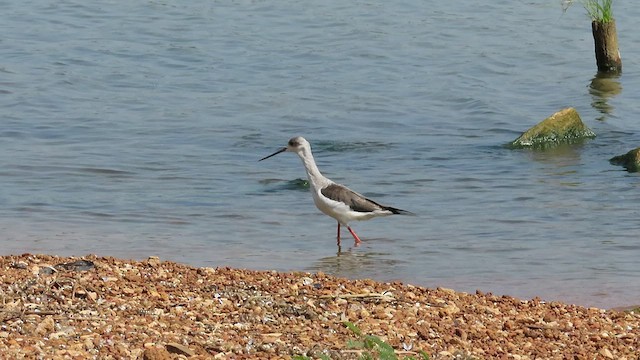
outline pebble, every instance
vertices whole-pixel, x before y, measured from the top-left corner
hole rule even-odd
[[[428,289],[410,285],[338,278],[322,273],[283,273],[224,268],[195,268],[151,257],[141,262],[94,256],[80,258],[25,254],[18,256],[0,256],[0,280],[3,305],[0,309],[0,353],[7,358],[64,358],[127,358],[153,360],[180,359],[288,359],[295,355],[328,354],[334,359],[358,359],[358,354],[347,345],[358,338],[343,325],[345,321],[353,322],[363,333],[378,336],[399,351],[425,351],[435,359],[540,359],[573,358],[636,359],[640,341],[640,315],[636,312],[623,312],[581,307],[537,299],[523,300],[481,292],[467,294],[448,289]]]
[[[143,352],[143,356],[142,359],[145,360],[170,360],[172,359],[171,355],[166,349],[158,347],[152,347],[147,349]]]
[[[612,353],[606,348],[602,348],[599,352],[599,354],[606,358],[610,359],[614,359],[614,357]]]
[[[193,351],[188,347],[184,345],[177,343],[171,342],[173,343],[166,343],[165,347],[169,353],[184,355],[188,357],[196,355],[194,351]]]

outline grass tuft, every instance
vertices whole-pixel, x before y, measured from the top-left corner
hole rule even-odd
[[[423,351],[418,351],[419,358],[411,356],[406,356],[399,358],[392,346],[382,340],[376,336],[363,334],[361,330],[354,324],[348,321],[343,323],[357,338],[354,340],[349,340],[347,346],[349,349],[358,350],[360,354],[357,360],[430,360],[429,355]],[[298,355],[293,357],[294,360],[312,360],[308,356]],[[322,355],[319,357],[323,360],[330,360],[330,356]]]
[[[607,23],[613,21],[612,4],[613,0],[580,0],[580,1],[587,12],[592,21],[596,21],[602,23]],[[562,0],[563,11],[567,10],[569,6],[571,6],[574,0]]]
[[[370,335],[364,335],[360,329],[354,324],[350,322],[344,322],[345,326],[356,335],[358,339],[349,341],[347,346],[351,349],[363,350],[358,360],[400,360],[393,347],[376,336]],[[423,351],[419,351],[420,359],[425,360],[429,360],[429,355]],[[400,359],[403,360],[417,360],[414,356],[406,356]]]
[[[612,4],[612,0],[587,0],[583,4],[589,15],[593,21],[597,21],[603,23],[607,23],[613,21]]]

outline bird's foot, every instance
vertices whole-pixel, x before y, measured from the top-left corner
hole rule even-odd
[[[353,236],[355,241],[354,245],[357,246],[362,242],[361,240],[355,232],[349,227],[347,227],[349,231],[352,235]]]

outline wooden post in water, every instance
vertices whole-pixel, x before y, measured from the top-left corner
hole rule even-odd
[[[615,20],[611,19],[609,22],[592,21],[592,30],[595,46],[595,53],[598,71],[603,72],[621,72],[622,68],[622,62],[618,46],[617,35]]]

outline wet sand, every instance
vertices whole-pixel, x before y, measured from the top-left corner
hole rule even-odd
[[[635,312],[597,309],[535,299],[527,300],[481,293],[469,294],[441,288],[429,289],[396,282],[382,283],[369,280],[349,280],[318,273],[284,273],[224,268],[196,268],[151,257],[143,262],[93,256],[78,258],[26,254],[0,257],[2,273],[0,320],[0,352],[5,358],[90,359],[288,359],[297,354],[317,359],[322,353],[334,359],[357,359],[361,350],[348,347],[348,342],[358,337],[344,325],[347,321],[355,324],[366,334],[379,336],[403,356],[425,351],[433,359],[637,359],[640,346],[640,315]]]

